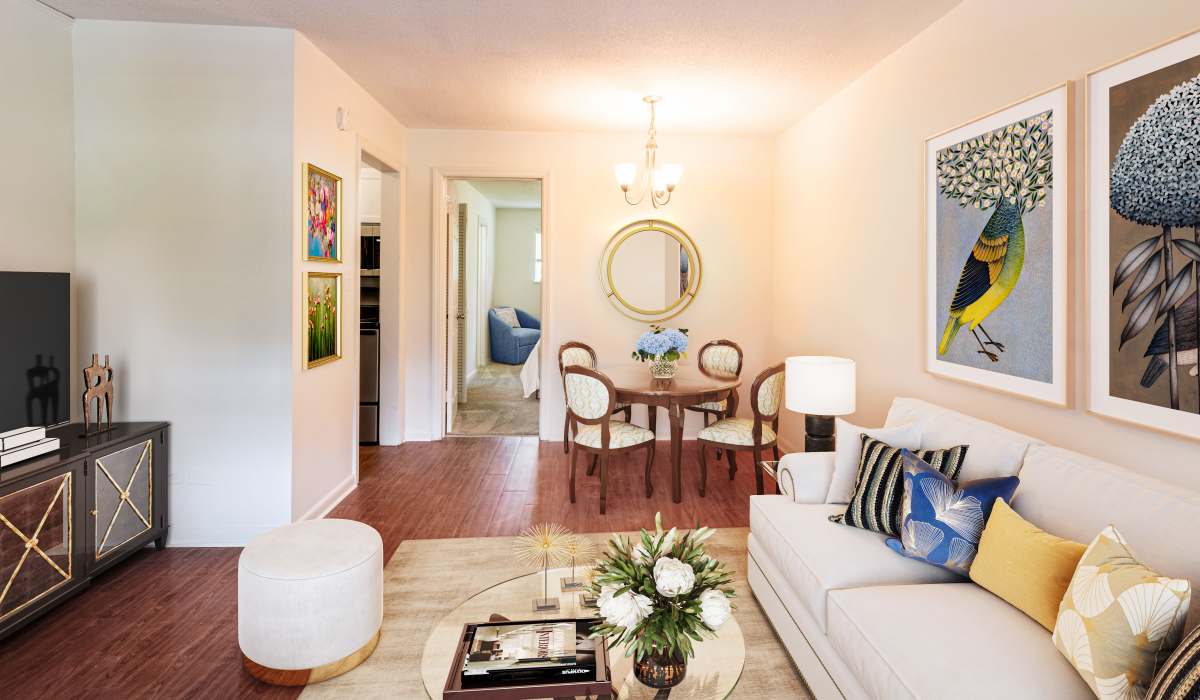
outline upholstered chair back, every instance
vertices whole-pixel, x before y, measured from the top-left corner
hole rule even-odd
[[[728,378],[740,376],[743,359],[742,352],[739,346],[732,341],[722,339],[711,341],[701,348],[698,359],[700,367],[704,373],[717,377]]]
[[[594,351],[588,346],[582,343],[570,342],[562,345],[559,352],[560,370],[572,366],[581,366],[591,369],[595,369],[596,364]]]
[[[765,420],[773,419],[779,412],[784,389],[785,365],[781,363],[762,371],[755,380],[752,390],[752,401],[756,414]]]
[[[615,390],[610,380],[602,374],[594,370],[579,366],[571,366],[564,369],[564,385],[567,406],[575,417],[584,421],[594,422],[609,416],[615,407]]]

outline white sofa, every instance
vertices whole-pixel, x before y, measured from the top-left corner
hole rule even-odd
[[[750,499],[749,580],[752,591],[818,699],[999,698],[1093,699],[1093,694],[1053,644],[1050,633],[1026,615],[979,586],[936,567],[899,556],[884,545],[884,536],[828,521],[828,516],[844,511],[845,505],[824,503],[833,470],[833,453],[796,453],[783,458],[780,481],[787,495],[755,496]],[[1087,544],[1109,522],[1118,527],[1140,559],[1163,574],[1200,583],[1200,549],[1195,540],[1200,518],[1200,495],[1101,461],[1049,445],[989,423],[915,399],[896,398],[887,417],[887,426],[921,422],[925,450],[970,444],[960,479],[1017,473],[1022,479],[1012,505],[1022,516],[1051,533]],[[1200,597],[1194,598],[1187,628],[1192,629],[1200,618]]]

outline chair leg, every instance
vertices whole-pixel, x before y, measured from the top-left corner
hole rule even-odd
[[[773,456],[775,461],[777,462],[781,460],[781,453],[779,445],[777,443],[772,446]]]
[[[753,447],[754,470],[756,483],[756,493],[760,495],[764,494],[764,484],[763,473],[761,465],[761,448],[758,444]]]
[[[653,495],[652,473],[652,469],[655,453],[655,446],[654,441],[650,441],[647,452],[647,457],[645,467],[645,487],[646,497],[649,498]]]
[[[605,515],[606,509],[607,471],[608,451],[600,452],[599,459],[600,483],[600,513]]]
[[[625,415],[625,422],[631,424],[632,424],[632,405],[628,405],[622,410]]]
[[[698,441],[698,446],[700,454],[700,471],[699,492],[701,497],[706,496],[706,488],[708,464],[707,463],[707,449],[705,443]]]
[[[572,503],[576,502],[575,484],[576,480],[576,469],[577,459],[580,451],[577,446],[570,457],[569,486],[570,502]]]
[[[587,475],[590,476],[594,475],[597,467],[599,457],[598,454],[593,454],[590,464],[587,470]]]
[[[563,439],[564,447],[564,453],[570,453],[570,437],[569,433],[570,429],[570,420],[569,416],[565,418],[564,425],[564,441]]]
[[[725,449],[725,456],[729,466],[729,480],[733,480],[737,470],[736,458],[736,454],[734,450]]]

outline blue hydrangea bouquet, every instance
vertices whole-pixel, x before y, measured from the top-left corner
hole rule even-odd
[[[635,349],[632,354],[633,359],[650,363],[651,375],[656,378],[667,379],[674,376],[679,359],[686,356],[688,344],[687,329],[668,328],[652,325],[649,331],[644,333],[638,338]]]

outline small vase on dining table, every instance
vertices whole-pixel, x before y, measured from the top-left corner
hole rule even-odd
[[[660,358],[651,361],[649,365],[651,376],[656,379],[670,379],[675,376],[677,369],[677,360],[668,360]]]

